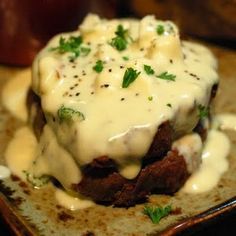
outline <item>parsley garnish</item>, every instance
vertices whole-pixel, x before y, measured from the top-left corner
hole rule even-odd
[[[141,72],[137,72],[137,70],[135,70],[132,68],[127,68],[123,77],[122,89],[123,88],[127,88],[138,76]]]
[[[85,47],[81,47],[83,40],[81,36],[71,36],[67,39],[63,37],[60,37],[59,42],[59,46],[51,48],[50,50],[54,51],[58,51],[61,54],[68,52],[73,54],[71,57],[70,55],[70,59],[75,59],[82,54],[82,56],[86,56],[92,50],[89,48]]]
[[[86,47],[81,47],[81,52],[82,56],[86,56],[90,53],[91,49]]]
[[[163,25],[158,25],[156,29],[157,34],[160,35],[164,35],[162,34],[166,31],[165,30]]]
[[[198,115],[200,119],[207,117],[209,113],[209,108],[204,106],[200,104],[198,106]]]
[[[81,118],[81,120],[84,120],[85,119],[84,114],[79,111],[77,111],[71,108],[67,107],[66,108],[63,104],[58,111],[57,113],[59,118],[60,122],[67,121],[67,122],[70,121],[74,120],[76,118]]]
[[[155,73],[151,66],[147,65],[144,65],[144,69],[147,74],[149,75],[153,75]]]
[[[39,177],[36,177],[32,174],[27,171],[23,170],[23,172],[26,176],[26,180],[35,187],[38,188],[39,188],[48,183],[50,179],[50,177],[46,175],[43,175]]]
[[[124,59],[122,60],[128,61],[130,59],[128,58],[130,57],[126,56],[121,57]]]
[[[162,218],[168,216],[171,211],[172,210],[170,205],[169,205],[165,207],[163,207],[159,206],[161,207],[146,206],[144,207],[144,211],[143,211],[145,215],[149,216],[152,221],[154,224],[158,224]]]
[[[96,63],[94,67],[93,65],[93,70],[94,70],[98,73],[102,72],[103,68],[103,62],[100,60],[96,61]]]
[[[148,99],[150,101],[154,100],[153,99],[153,96],[149,96]]]
[[[126,49],[127,47],[128,42],[126,38],[127,38],[127,34],[128,30],[125,30],[122,25],[118,25],[117,28],[116,32],[115,30],[116,37],[112,38],[111,43],[110,41],[111,46],[115,48],[119,51],[122,51]]]
[[[158,78],[166,80],[175,81],[176,76],[172,74],[168,74],[168,72],[165,72],[161,73],[162,74],[155,76]]]

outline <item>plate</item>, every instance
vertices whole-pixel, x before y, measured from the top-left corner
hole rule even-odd
[[[55,199],[53,186],[50,184],[40,189],[34,189],[28,184],[23,182],[18,178],[13,176],[0,182],[0,210],[5,221],[16,235],[42,235],[59,236],[66,235],[75,236],[112,235],[116,236],[125,235],[129,236],[158,235],[172,235],[182,232],[193,232],[229,214],[236,213],[236,135],[233,131],[228,131],[227,134],[230,138],[232,143],[231,151],[229,156],[230,166],[229,170],[224,174],[216,187],[210,191],[205,193],[192,195],[184,193],[180,191],[173,196],[161,195],[152,195],[150,198],[150,204],[157,204],[164,205],[171,204],[174,211],[169,216],[162,219],[159,224],[153,224],[147,216],[143,214],[144,203],[127,209],[108,207],[99,205],[83,210],[71,211],[59,206]],[[214,102],[216,112],[231,112],[236,113],[236,104],[234,100],[236,87],[236,51],[221,47],[210,46],[219,61],[219,71],[221,79],[218,95]],[[11,116],[4,108],[0,107],[0,164],[4,164],[3,154],[7,144],[13,135],[15,130],[22,124]],[[16,75],[23,69],[11,68],[0,66],[0,88],[11,77]]]

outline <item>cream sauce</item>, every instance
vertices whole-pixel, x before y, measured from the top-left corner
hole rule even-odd
[[[79,196],[75,197],[70,195],[64,191],[60,189],[56,189],[55,193],[55,197],[58,203],[62,206],[68,209],[73,210],[79,210],[94,206],[95,204],[94,202],[90,200],[83,197],[84,196]]]
[[[27,116],[26,99],[27,93],[31,83],[31,70],[29,69],[25,69],[18,73],[13,77],[8,79],[8,80],[3,89],[2,94],[2,103],[5,108],[10,111],[12,115],[21,120],[25,122],[27,121]]]
[[[173,149],[177,150],[179,154],[183,156],[187,165],[187,168],[189,173],[193,173],[199,167],[201,163],[201,159],[202,147],[203,147],[202,143],[201,138],[197,133],[193,133],[193,134],[186,135],[179,139],[175,141],[172,145],[172,149]]]
[[[5,153],[5,157],[7,165],[10,169],[12,173],[20,177],[25,180],[27,175],[23,172],[29,170],[35,160],[37,147],[37,141],[32,131],[29,127],[25,126],[16,131],[13,138],[8,145],[6,150]]]
[[[9,168],[5,166],[1,165],[0,166],[0,180],[3,179],[8,178],[10,176],[11,172]]]
[[[215,116],[214,117],[212,123],[212,127],[214,128],[218,128],[222,130],[232,130],[236,131],[236,116],[235,114],[227,113],[221,113],[223,114],[219,114]]]
[[[185,42],[181,44],[177,27],[171,22],[158,21],[152,16],[148,16],[140,20],[103,20],[95,15],[89,15],[80,27],[78,31],[61,35],[54,37],[36,59],[33,68],[33,89],[41,98],[43,111],[47,116],[47,121],[61,145],[70,153],[78,164],[82,166],[91,162],[94,158],[105,155],[115,160],[119,166],[120,173],[127,178],[133,178],[138,174],[141,164],[141,160],[149,148],[159,125],[165,121],[170,120],[177,135],[188,133],[194,128],[198,120],[197,105],[207,106],[209,102],[211,86],[219,81],[216,71],[216,62],[212,54],[204,47],[193,43]],[[83,36],[83,46],[92,49],[87,56],[81,56],[71,63],[68,58],[72,54],[68,53],[61,54],[50,49],[58,46],[60,37]],[[109,43],[115,36],[115,32],[119,24],[123,25],[132,39],[128,44],[127,49],[121,52],[112,47]],[[84,120],[79,119],[68,124],[61,124],[57,114],[59,109],[62,105],[83,113],[85,118]],[[122,88],[122,82],[125,71],[130,67],[141,72],[136,80],[127,88]],[[176,76],[175,81],[169,81],[157,78],[163,71]],[[102,60],[104,68],[100,74],[92,69],[97,60]],[[156,73],[149,76],[144,70],[144,64],[151,66]],[[157,35],[156,28],[160,23],[166,29],[163,35]],[[128,61],[123,60],[123,56],[129,56]],[[128,168],[126,163],[131,163]],[[52,117],[57,118],[54,122]]]
[[[189,193],[199,193],[211,190],[212,188],[216,186],[221,176],[228,168],[228,164],[227,157],[229,153],[230,149],[230,142],[227,136],[223,133],[219,131],[215,130],[210,130],[208,136],[207,140],[204,147],[202,155],[202,163],[199,169],[189,177],[189,178],[182,189],[182,191]]]

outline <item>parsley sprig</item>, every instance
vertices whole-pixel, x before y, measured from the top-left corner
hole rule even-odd
[[[176,75],[170,74],[168,72],[164,72],[160,74],[155,77],[165,80],[174,81],[175,81]]]
[[[154,224],[158,224],[162,218],[167,216],[168,215],[169,215],[172,209],[171,210],[171,205],[168,205],[164,207],[158,206],[159,207],[150,206],[146,206],[144,207],[144,211],[143,211],[145,215],[149,216],[150,218]]]
[[[149,75],[153,75],[155,72],[150,65],[145,65],[144,63],[144,69],[148,76]]]
[[[132,68],[127,68],[123,77],[122,88],[126,88],[133,82],[134,82],[141,72],[139,72],[136,70]]]
[[[32,187],[39,188],[45,185],[50,181],[50,177],[46,175],[43,175],[39,177],[36,177],[32,174],[25,170],[23,170],[23,172],[26,176],[26,180],[32,185],[34,186]]]
[[[157,25],[156,31],[158,35],[163,35],[163,34],[165,31],[165,29],[163,25]]]
[[[97,60],[99,61],[96,61],[96,63],[93,67],[93,70],[97,72],[98,73],[102,72],[103,68],[103,62],[101,60]]]
[[[204,106],[200,104],[198,106],[198,115],[200,119],[202,119],[208,116],[209,112],[209,108]]]
[[[59,45],[56,47],[50,48],[51,51],[56,51],[61,54],[68,53],[72,53],[72,56],[68,57],[73,60],[80,56],[80,55],[85,56],[87,56],[91,50],[90,48],[81,46],[83,42],[82,36],[71,36],[67,39],[63,37],[60,37],[59,41]]]
[[[128,40],[127,41],[128,36],[127,33],[128,35],[128,30],[125,30],[123,26],[120,23],[117,27],[117,30],[115,32],[116,37],[112,38],[112,39],[110,43],[111,46],[115,48],[119,51],[122,51],[126,49],[127,48]]]
[[[66,121],[67,122],[80,118],[82,120],[86,119],[85,118],[84,114],[81,112],[68,107],[65,107],[63,104],[59,109],[57,113],[59,118],[59,121],[62,122]]]

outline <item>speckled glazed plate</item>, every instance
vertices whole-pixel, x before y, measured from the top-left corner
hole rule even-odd
[[[174,211],[167,217],[162,219],[159,224],[153,224],[148,217],[143,214],[143,204],[127,209],[108,207],[98,205],[84,210],[70,211],[58,205],[54,197],[54,189],[50,184],[39,190],[35,189],[13,176],[0,182],[0,210],[4,219],[11,229],[17,235],[42,235],[89,236],[112,235],[116,236],[125,235],[133,236],[150,235],[173,235],[178,233],[190,231],[193,232],[203,226],[221,218],[227,214],[236,212],[236,133],[232,132],[227,132],[233,144],[229,157],[230,167],[216,187],[212,190],[203,194],[190,195],[180,192],[176,193],[174,196],[154,195],[150,197],[150,203],[164,205],[171,204]],[[216,101],[216,112],[232,112],[236,113],[236,104],[234,100],[236,88],[236,51],[220,48],[211,47],[219,60],[219,71],[222,79]],[[14,131],[21,124],[12,117],[1,107],[0,120],[0,163],[4,165],[3,154],[7,143],[13,135]],[[7,68],[2,66],[0,69],[0,86],[2,87],[5,81],[19,73],[20,69]]]

